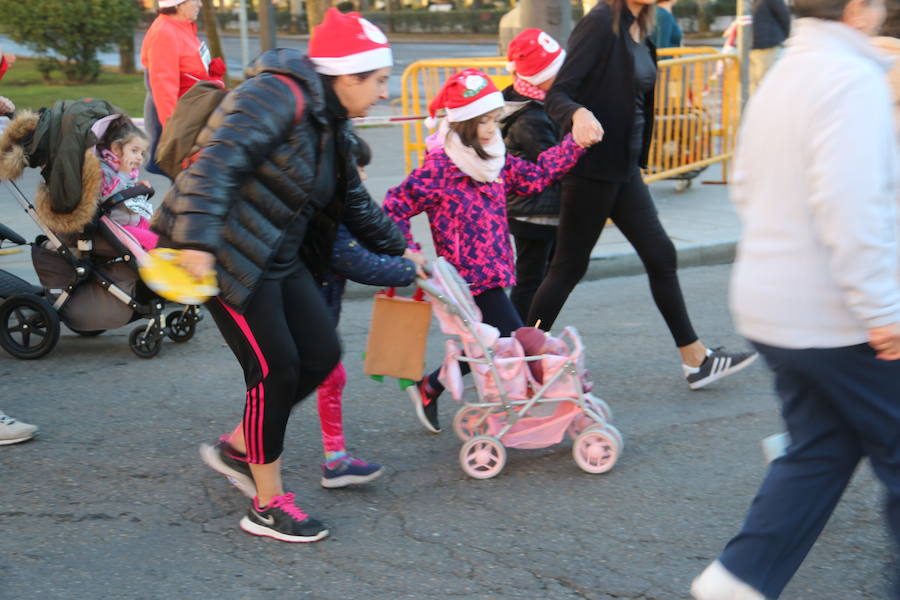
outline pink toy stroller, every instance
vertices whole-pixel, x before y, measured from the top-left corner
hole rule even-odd
[[[573,440],[573,457],[580,468],[589,473],[605,473],[614,467],[625,445],[621,434],[611,423],[611,411],[604,401],[590,393],[592,385],[584,368],[584,348],[575,328],[566,328],[559,339],[535,328],[521,328],[511,337],[501,338],[497,329],[481,322],[481,315],[466,284],[452,266],[440,257],[429,266],[429,279],[417,282],[429,300],[443,332],[458,338],[448,340],[440,379],[456,401],[462,401],[465,393],[460,366],[463,361],[471,366],[476,399],[466,401],[454,417],[453,430],[464,443],[459,454],[460,463],[465,473],[474,478],[485,479],[498,475],[506,464],[506,448],[543,448],[559,443],[567,432]]]

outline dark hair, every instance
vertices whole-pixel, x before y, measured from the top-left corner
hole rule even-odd
[[[364,168],[369,165],[372,159],[372,154],[371,149],[367,142],[358,136],[354,136],[356,144],[354,149],[357,166]]]
[[[843,17],[843,12],[850,0],[795,0],[792,7],[795,15],[800,18],[807,17],[829,20],[840,21]],[[867,4],[869,0],[865,0]]]
[[[653,30],[655,25],[655,4],[648,4],[642,6],[637,18],[636,18],[642,39],[647,38]],[[613,15],[613,31],[615,35],[620,35],[620,22],[623,9],[627,11],[625,0],[606,0],[612,9]]]
[[[360,72],[362,73],[349,74],[352,76],[362,81],[364,81],[371,77],[378,70],[369,70],[371,71]],[[328,75],[320,74],[320,77],[326,82],[333,87],[335,81],[338,76],[336,75]]]
[[[135,137],[148,141],[149,139],[146,133],[135,125],[131,119],[125,115],[121,115],[109,123],[105,132],[96,145],[98,150],[108,150],[112,151],[112,146],[117,143],[124,144]]]
[[[162,8],[158,9],[157,13],[160,14],[165,15],[169,15],[169,16],[177,14],[177,7],[164,7],[166,8]]]
[[[459,122],[448,122],[449,128],[458,135],[462,144],[469,147],[473,148],[477,156],[482,160],[486,160],[493,157],[483,147],[479,139],[478,132],[479,120],[486,115],[481,115],[468,120]]]

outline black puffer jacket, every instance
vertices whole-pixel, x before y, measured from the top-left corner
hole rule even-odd
[[[268,268],[287,229],[297,218],[316,223],[316,227],[335,228],[342,220],[356,237],[375,251],[393,255],[403,254],[406,244],[402,234],[361,187],[358,176],[343,177],[343,184],[336,184],[344,171],[334,158],[349,155],[351,127],[347,119],[328,119],[322,83],[308,59],[296,50],[278,49],[264,53],[247,68],[248,79],[225,97],[197,139],[202,151],[194,164],[179,174],[154,218],[153,229],[162,235],[161,244],[177,248],[195,248],[215,253],[222,299],[243,311]],[[304,92],[305,107],[300,121],[295,124],[295,97],[291,88],[274,74],[293,76]],[[318,261],[329,255],[333,232],[316,232],[318,249],[303,254]],[[330,219],[317,218],[327,206]]]
[[[521,95],[510,86],[503,91],[507,111],[511,111],[501,119],[501,130],[507,150],[512,155],[535,163],[541,153],[559,143],[561,139],[559,128],[544,110],[542,102]],[[547,188],[541,193],[535,196],[524,197],[511,194],[507,196],[507,211],[509,217],[543,216],[558,216],[560,209],[561,184],[557,183]]]

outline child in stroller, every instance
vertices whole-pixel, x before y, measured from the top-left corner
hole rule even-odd
[[[101,120],[93,128],[99,139],[96,149],[100,162],[102,177],[100,191],[100,205],[111,200],[118,194],[139,186],[150,188],[149,181],[137,181],[150,144],[148,136],[125,115],[115,115]],[[159,237],[150,231],[150,221],[152,217],[153,207],[149,199],[149,194],[130,195],[110,209],[109,214],[111,220],[121,225],[147,250],[155,248]],[[104,128],[102,134],[97,132]]]
[[[467,399],[454,418],[454,432],[464,443],[458,456],[464,472],[473,478],[484,479],[496,476],[506,464],[506,448],[542,448],[558,443],[567,432],[573,440],[573,457],[580,468],[589,473],[604,473],[613,468],[624,447],[622,434],[611,423],[611,411],[605,402],[591,393],[593,386],[584,365],[584,348],[575,328],[566,328],[560,338],[555,338],[537,328],[523,326],[508,337],[501,337],[497,329],[481,321],[481,314],[465,282],[446,260],[439,258],[428,267],[429,278],[418,282],[429,300],[443,332],[459,339],[446,341],[445,359],[439,379],[457,402],[464,399],[464,390],[460,362],[470,365],[476,393],[475,401]]]
[[[104,138],[111,123],[124,117],[119,109],[101,100],[87,100],[61,101],[37,114],[22,110],[0,136],[0,178],[43,233],[31,245],[32,262],[42,287],[38,295],[24,282],[1,295],[5,299],[0,306],[0,346],[14,356],[25,359],[40,358],[52,350],[58,341],[60,321],[80,335],[95,335],[140,319],[149,320],[132,331],[128,343],[137,357],[150,358],[159,353],[165,335],[177,342],[185,342],[193,336],[201,316],[196,306],[185,306],[164,316],[165,302],[150,291],[140,280],[137,265],[146,252],[137,238],[111,217],[116,208],[139,196],[149,199],[152,189],[136,184],[106,197],[102,194],[103,170],[95,145]],[[28,167],[41,168],[42,178],[32,204],[14,182]]]

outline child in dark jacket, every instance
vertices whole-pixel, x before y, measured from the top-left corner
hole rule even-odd
[[[329,268],[323,277],[322,291],[337,323],[340,316],[342,298],[347,279],[367,285],[395,287],[410,285],[416,279],[416,260],[421,262],[420,255],[409,250],[402,256],[392,256],[373,252],[364,247],[349,231],[344,225],[340,224],[332,251]],[[343,392],[346,382],[346,370],[341,362],[318,387],[317,400],[325,459],[322,469],[321,486],[328,488],[339,488],[372,481],[383,473],[383,467],[376,463],[369,463],[350,456],[346,450],[343,432],[342,405]],[[356,159],[361,179],[366,180],[365,168],[371,160],[371,151],[367,143],[356,136]]]
[[[504,90],[505,111],[500,123],[508,154],[533,162],[537,160],[540,154],[558,143],[561,136],[559,127],[544,110],[544,100],[567,54],[554,39],[540,29],[532,28],[523,31],[510,43],[507,55],[508,63],[507,68],[514,76],[514,83]],[[509,296],[520,317],[526,321],[531,302],[547,271],[553,251],[559,219],[561,185],[557,183],[532,196],[524,196],[514,193],[507,194],[507,207],[510,230],[515,240],[516,256],[516,284]]]
[[[466,69],[450,78],[428,108],[433,118],[439,109],[446,109],[446,119],[442,121],[422,167],[413,171],[402,184],[389,190],[383,207],[406,234],[410,247],[418,248],[411,236],[409,218],[424,212],[428,215],[436,251],[456,268],[469,285],[485,322],[499,329],[501,335],[508,335],[523,324],[503,288],[515,284],[515,266],[506,209],[507,193],[525,196],[537,194],[563,177],[584,152],[569,135],[560,144],[541,154],[536,164],[508,155],[497,125],[504,103],[502,95],[485,74],[475,69]],[[432,433],[440,432],[437,414],[437,399],[443,389],[437,371],[408,389],[420,421]]]

